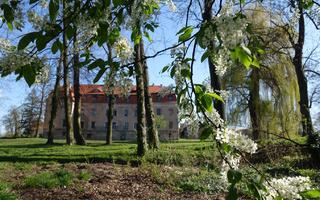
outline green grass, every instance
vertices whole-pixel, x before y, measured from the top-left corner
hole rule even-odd
[[[64,170],[60,170],[56,172],[45,172],[38,174],[34,174],[29,176],[25,178],[24,182],[24,186],[26,187],[35,188],[46,188],[50,189],[51,188],[68,186],[73,182],[74,176],[71,172]]]
[[[8,184],[4,182],[0,182],[0,200],[16,200],[17,198],[15,194],[11,192],[11,186]]]
[[[42,164],[59,163],[90,163],[107,162],[119,164],[140,163],[141,161],[136,155],[136,144],[123,142],[115,142],[110,146],[105,145],[103,141],[88,141],[88,145],[84,146],[73,145],[69,146],[64,144],[65,140],[55,140],[56,144],[52,145],[45,145],[46,139],[36,138],[21,138],[17,139],[0,139],[0,166],[6,163],[15,163],[15,167],[18,169],[29,169],[25,164],[32,163]],[[146,157],[145,161],[154,163],[174,165],[180,165],[190,164],[190,160],[186,159],[187,157],[191,159],[192,163],[196,163],[198,165],[205,164],[211,160],[214,154],[212,152],[212,142],[202,142],[195,140],[184,140],[180,142],[166,143],[161,144],[161,149],[156,152],[149,152]]]

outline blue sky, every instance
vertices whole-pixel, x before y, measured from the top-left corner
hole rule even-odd
[[[146,53],[150,55],[159,50],[168,47],[177,42],[176,32],[184,25],[183,19],[174,21],[171,19],[172,15],[164,13],[164,15],[160,15],[159,22],[160,22],[160,26],[152,36],[153,40],[152,44],[146,42]],[[5,115],[10,107],[15,105],[19,107],[30,90],[24,80],[15,82],[15,75],[10,76],[0,80],[0,120]],[[148,60],[150,80],[150,84],[165,85],[173,84],[174,82],[169,76],[169,74],[160,74],[161,68],[171,62],[170,51],[169,51],[153,59]],[[307,26],[306,45],[305,49],[306,55],[319,41],[320,37],[319,33],[309,22]],[[195,75],[194,73],[195,82],[201,82],[209,76],[208,67],[206,62],[202,63],[197,62],[195,68]],[[0,33],[0,37],[8,37],[16,42],[19,40],[18,37],[22,33],[3,32]],[[313,107],[313,114],[317,111],[318,107]],[[2,126],[0,128],[0,134],[4,131]],[[28,25],[25,29],[31,29]]]

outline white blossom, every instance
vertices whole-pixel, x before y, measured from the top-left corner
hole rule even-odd
[[[0,38],[0,52],[5,53],[11,52],[13,50],[13,46],[12,46],[10,41],[9,40],[4,38]]]
[[[117,57],[119,57],[123,63],[126,63],[133,59],[133,49],[130,44],[127,38],[121,36],[115,44],[115,49]]]
[[[244,152],[252,154],[256,152],[257,148],[257,144],[247,136],[242,134],[241,133],[228,128],[219,128],[221,129],[217,129],[216,136],[216,140],[217,140],[222,143],[225,143],[238,150],[242,152]]]
[[[298,176],[294,177],[286,177],[278,179],[276,178],[272,178],[267,185],[266,183],[265,185],[268,192],[263,192],[264,195],[266,200],[272,200],[276,197],[280,195],[284,199],[302,199],[301,195],[298,193],[311,189],[311,181],[309,177]]]

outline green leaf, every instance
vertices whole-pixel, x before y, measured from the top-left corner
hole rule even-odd
[[[171,69],[170,75],[172,79],[173,78],[176,72],[176,66],[173,66]]]
[[[210,55],[210,53],[211,52],[207,51],[202,55],[201,60],[201,62],[205,61]]]
[[[302,196],[307,199],[320,199],[320,189],[316,189],[312,190],[309,190],[301,193],[301,197]]]
[[[144,35],[148,40],[150,42],[152,42],[152,38],[151,37],[147,31],[146,32],[145,30]]]
[[[186,26],[183,30],[181,34],[180,33],[181,30],[177,33],[180,34],[179,38],[179,42],[182,42],[187,40],[191,37],[193,30],[194,29],[190,26],[187,27]]]
[[[240,60],[238,61],[242,64],[248,69],[252,63],[251,55],[249,54],[251,54],[250,49],[248,52],[248,48],[242,46],[238,46],[236,47],[235,47],[231,53],[231,58],[235,60]]]
[[[34,69],[31,65],[27,65],[25,66],[21,69],[22,71],[22,75],[26,81],[29,86],[29,87],[35,82],[36,74]]]
[[[94,79],[93,81],[94,83],[98,82],[107,69],[108,68],[103,68],[101,69],[100,69],[98,73]]]
[[[70,39],[74,36],[75,32],[75,28],[73,26],[69,25],[66,29],[65,33],[66,33],[67,38]]]
[[[162,73],[166,72],[169,68],[171,66],[168,65],[164,67],[163,68],[161,72]]]
[[[30,4],[32,4],[38,2],[40,0],[30,0],[29,3]]]
[[[40,32],[33,32],[29,33],[23,36],[20,40],[18,44],[18,50],[22,50],[26,48],[29,44],[30,43],[32,42],[38,37],[39,33]]]
[[[59,7],[59,2],[56,0],[50,0],[49,5],[49,13],[50,19],[53,23],[55,21],[58,13]]]
[[[224,101],[221,96],[220,96],[217,94],[213,92],[211,93],[205,93],[208,95],[217,100],[224,102]]]
[[[227,172],[227,174],[228,182],[232,184],[236,184],[237,183],[241,180],[242,176],[242,173],[238,171],[231,169]]]
[[[201,103],[204,108],[209,112],[212,112],[213,108],[213,100],[211,96],[207,93],[203,95],[202,95],[201,99]]]
[[[181,72],[181,76],[185,78],[190,79],[191,77],[191,73],[190,69],[182,69]]]
[[[6,21],[11,23],[14,19],[14,14],[13,10],[8,4],[4,3],[2,5],[1,3],[1,8],[3,11],[4,17]]]
[[[213,134],[214,131],[212,127],[210,126],[209,126],[205,128],[201,131],[200,136],[200,140],[204,140],[209,138],[209,136]]]
[[[104,68],[105,64],[105,61],[102,59],[98,59],[93,62],[88,66],[88,70],[92,70],[98,67],[100,68]]]
[[[51,50],[53,54],[56,54],[59,49],[61,51],[62,50],[62,46],[63,46],[59,39],[57,39],[53,44],[51,48]]]
[[[13,29],[13,26],[11,22],[8,22],[6,23],[10,31],[14,30]]]
[[[48,42],[48,37],[46,36],[41,36],[43,35],[39,36],[38,37],[36,41],[36,46],[38,51],[39,51],[43,50],[46,46]]]

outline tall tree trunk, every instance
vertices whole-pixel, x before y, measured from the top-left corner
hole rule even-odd
[[[114,93],[112,90],[111,94],[108,95],[108,111],[107,116],[108,114],[107,119],[108,117],[107,126],[106,143],[108,145],[112,144],[112,129],[113,113],[113,109],[115,101]]]
[[[259,72],[257,68],[252,68],[250,79],[249,99],[248,104],[251,122],[252,130],[252,136],[254,140],[258,140],[260,135],[259,136],[260,128],[260,122],[259,115],[260,117],[259,106],[260,99],[259,92]]]
[[[71,111],[70,92],[69,73],[68,61],[67,52],[68,54],[67,44],[67,40],[65,30],[66,26],[65,17],[63,16],[63,42],[63,59],[62,64],[63,62],[63,67],[64,93],[64,105],[65,111],[66,131],[66,143],[69,145],[73,144],[73,135],[72,124]],[[65,11],[66,1],[64,0],[63,3],[63,12],[65,16]]]
[[[79,54],[77,48],[77,30],[75,30],[75,33],[73,38],[74,46],[74,67],[73,65],[74,73],[74,81],[73,79],[74,87],[74,110],[73,119],[74,137],[77,145],[85,145],[86,143],[81,131],[81,103],[80,84],[80,67]]]
[[[41,88],[41,94],[40,103],[40,107],[38,115],[36,129],[35,133],[35,137],[39,137],[39,128],[41,120],[42,115],[45,96],[45,91],[46,83],[43,83],[42,87]]]
[[[61,77],[61,63],[60,60],[57,66],[56,77],[56,79],[53,92],[51,99],[51,110],[50,115],[49,126],[48,135],[47,144],[53,144],[54,142],[54,136],[52,130],[53,132],[54,125],[54,121],[56,117],[58,104],[58,100],[60,96],[59,93],[59,85]]]
[[[309,140],[313,140],[314,139],[313,128],[309,107],[308,88],[307,79],[304,73],[303,65],[302,61],[303,57],[303,51],[305,36],[305,23],[303,9],[303,1],[299,0],[298,3],[299,8],[300,12],[299,25],[299,30],[298,41],[294,46],[295,54],[293,59],[293,63],[295,67],[298,83],[299,87],[300,99],[299,105],[300,103],[300,110],[302,118],[303,135],[307,135],[309,136]]]
[[[211,87],[216,93],[220,95],[220,92],[222,89],[221,79],[216,72],[216,68],[215,64],[210,60],[212,59],[208,59],[209,70],[210,74],[210,83]],[[216,0],[204,0],[204,11],[202,15],[203,19],[203,23],[210,21],[212,18],[212,7],[215,1]],[[222,119],[225,120],[225,106],[223,102],[218,100],[215,100],[214,103],[214,107],[217,111]],[[214,45],[214,41],[211,41],[210,44],[209,49],[213,49]]]
[[[156,127],[155,118],[153,107],[152,97],[150,93],[149,92],[149,81],[148,66],[145,60],[142,61],[143,67],[143,73],[144,89],[145,95],[144,93],[145,99],[144,97],[145,102],[146,118],[147,131],[148,139],[148,143],[150,148],[159,148],[159,140],[158,131]],[[140,48],[141,58],[145,59],[144,58],[145,56],[144,49],[144,45],[143,40],[142,38],[140,44]]]
[[[108,108],[107,119],[108,117],[107,126],[106,143],[107,145],[111,145],[112,143],[112,131],[113,111],[115,102],[114,89],[115,76],[116,70],[112,64],[110,67],[110,74],[109,78],[112,79],[107,81],[111,81],[111,84],[108,86],[111,87],[111,91],[109,87],[107,90],[109,91],[108,100]],[[112,48],[113,47],[109,44],[107,44],[108,52],[108,61],[109,63],[113,63]]]
[[[146,114],[145,109],[145,100],[144,102],[145,97],[143,76],[143,64],[141,54],[141,45],[139,44],[135,44],[134,48],[135,66],[136,80],[137,102],[137,154],[138,156],[142,156],[146,153],[147,149],[146,127],[145,118]],[[137,27],[139,30],[139,34],[141,34],[140,27],[140,23],[137,23]]]

